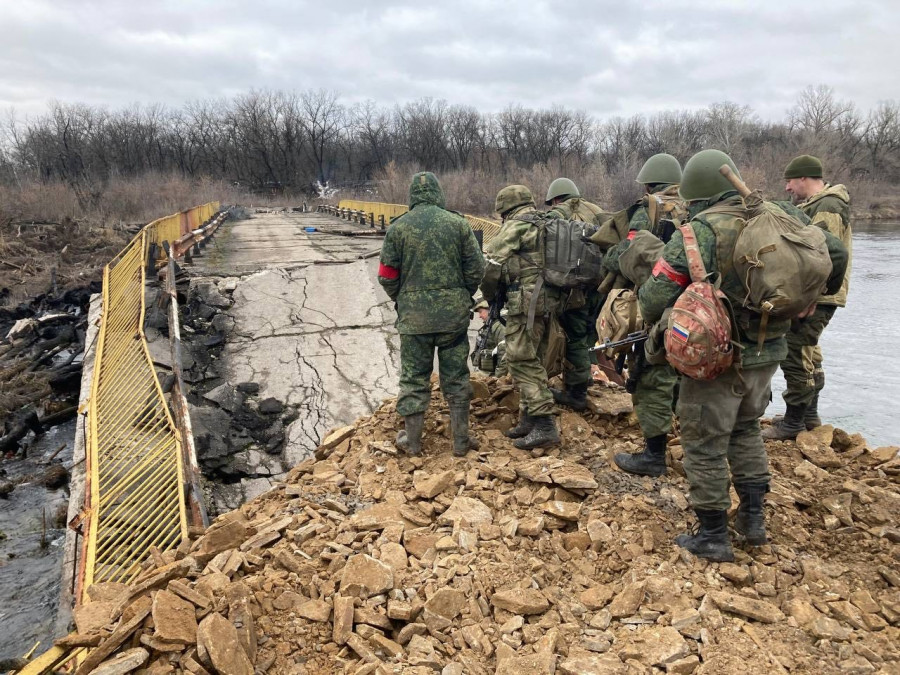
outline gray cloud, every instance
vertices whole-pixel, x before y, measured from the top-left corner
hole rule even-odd
[[[427,96],[496,111],[512,103],[541,108],[556,105],[582,109],[601,117],[700,107],[726,99],[751,106],[763,118],[780,119],[805,85],[825,83],[866,110],[880,100],[900,98],[900,47],[893,33],[900,20],[900,4],[886,1],[821,0],[811,6],[772,0],[716,2],[646,0],[640,3],[574,1],[570,2],[465,0],[452,3],[390,2],[240,2],[236,0],[127,3],[111,0],[84,2],[33,0],[0,3],[0,24],[5,28],[0,50],[0,107],[14,106],[20,114],[40,113],[51,98],[117,107],[136,102],[177,106],[189,100],[232,95],[250,89],[334,89],[349,101],[372,99],[387,105]]]

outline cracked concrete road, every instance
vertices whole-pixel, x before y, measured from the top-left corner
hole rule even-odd
[[[233,384],[252,380],[260,384],[260,398],[273,397],[300,408],[301,417],[288,428],[282,463],[288,468],[310,455],[328,429],[350,423],[358,417],[372,413],[385,398],[396,394],[399,363],[399,340],[394,327],[395,315],[392,304],[377,282],[378,256],[362,259],[358,256],[380,250],[381,239],[343,236],[325,232],[305,233],[306,226],[327,230],[365,229],[325,215],[310,213],[264,213],[245,220],[227,221],[192,267],[194,273],[216,277],[238,277],[231,308],[226,311],[233,321],[222,355],[227,380]]]

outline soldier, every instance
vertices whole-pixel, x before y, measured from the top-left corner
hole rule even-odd
[[[436,177],[430,171],[414,174],[409,192],[409,211],[398,218],[388,228],[382,247],[378,280],[395,303],[401,347],[400,390],[396,410],[404,417],[405,427],[397,436],[397,445],[412,455],[420,455],[424,417],[430,398],[430,378],[437,349],[441,390],[449,406],[454,455],[463,457],[469,448],[478,448],[474,438],[469,436],[468,419],[471,390],[467,363],[469,311],[484,270],[484,260],[473,231],[462,216],[445,209],[444,195]]]
[[[550,389],[555,402],[581,412],[587,408],[586,394],[591,378],[591,356],[588,350],[594,334],[593,324],[600,307],[601,296],[595,288],[574,289],[566,299],[565,308],[560,318],[560,322],[566,334],[566,359],[570,365],[563,372],[564,390]],[[569,178],[557,178],[550,184],[544,204],[551,206],[548,216],[589,223],[594,227],[604,212],[600,207],[582,198],[578,187]]]
[[[672,411],[678,375],[668,363],[649,364],[643,352],[645,344],[635,346],[635,354],[630,367],[629,378],[631,382],[633,406],[644,438],[644,450],[638,454],[619,453],[614,456],[615,463],[626,472],[655,477],[663,475],[666,471],[666,451],[668,434],[671,430],[673,417]],[[677,193],[682,175],[680,163],[674,156],[662,153],[649,158],[639,172],[636,181],[644,187],[645,195],[633,208],[629,221],[629,232],[648,230],[666,244],[686,211]],[[609,251],[603,265],[612,271],[619,272],[618,258],[631,244],[630,237]],[[677,214],[674,220],[662,211],[664,206],[672,205]],[[652,205],[649,201],[658,194]]]
[[[763,432],[763,438],[779,440],[793,439],[802,431],[820,426],[821,420],[818,414],[818,400],[825,381],[822,352],[817,342],[837,309],[846,305],[850,273],[850,261],[842,286],[836,294],[820,297],[815,310],[811,315],[798,321],[787,335],[788,353],[781,366],[787,386],[783,394],[786,405],[785,416],[776,419],[772,425]],[[785,188],[799,208],[817,225],[841,240],[850,255],[852,251],[849,196],[845,185],[830,185],[823,180],[823,164],[817,157],[802,155],[793,159],[784,170]]]
[[[537,212],[531,191],[523,185],[511,185],[502,189],[496,196],[495,210],[503,220],[500,232],[486,247],[486,267],[481,289],[483,297],[490,302],[503,284],[506,288],[508,313],[506,329],[507,365],[520,394],[520,417],[518,423],[505,434],[515,440],[514,445],[521,449],[536,449],[561,443],[553,416],[554,402],[547,384],[547,373],[542,362],[547,346],[551,313],[559,314],[567,292],[542,284],[538,221],[543,216]]]
[[[736,314],[735,332],[743,349],[738,363],[713,380],[682,379],[676,411],[681,425],[681,440],[685,451],[684,468],[689,484],[691,502],[700,524],[696,534],[679,534],[675,542],[698,556],[716,561],[734,560],[727,524],[727,510],[731,504],[729,493],[729,471],[740,501],[733,527],[753,546],[766,543],[763,502],[770,480],[766,453],[760,433],[759,420],[769,402],[771,378],[788,350],[784,337],[791,320],[769,318],[767,326],[761,326],[762,315],[743,307],[745,291],[742,281],[727,262],[731,260],[735,238],[749,216],[740,197],[718,169],[725,163],[738,173],[729,156],[717,150],[705,150],[693,156],[686,165],[678,194],[690,203],[691,223],[707,273],[721,275],[721,287]],[[639,301],[645,321],[657,322],[666,308],[671,306],[691,281],[681,232],[675,232],[654,269],[651,278],[639,289]],[[838,291],[846,264],[846,253],[836,238],[826,236],[834,267],[826,285],[829,293]],[[762,345],[757,343],[760,330],[765,331]]]
[[[499,320],[494,320],[487,329],[489,333],[483,349],[473,351],[471,358],[473,365],[481,371],[496,377],[501,377],[507,374],[506,356],[505,325]],[[489,304],[484,300],[480,300],[475,306],[475,310],[484,324],[479,332],[479,337],[485,328],[489,315]]]

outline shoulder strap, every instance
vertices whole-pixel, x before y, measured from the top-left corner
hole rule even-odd
[[[683,234],[684,247],[687,258],[691,279],[694,283],[706,280],[707,274],[700,252],[696,236],[690,223],[679,228]]]

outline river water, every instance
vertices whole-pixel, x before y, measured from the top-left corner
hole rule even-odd
[[[900,445],[900,410],[894,407],[900,399],[900,320],[897,315],[897,303],[900,296],[900,221],[853,224],[853,250],[851,279],[847,306],[837,310],[820,341],[823,350],[826,385],[820,397],[819,411],[823,421],[852,433],[859,432],[866,438],[872,448],[885,445]],[[773,381],[773,401],[768,410],[769,415],[783,412],[784,404],[781,395],[785,382],[779,370]]]

